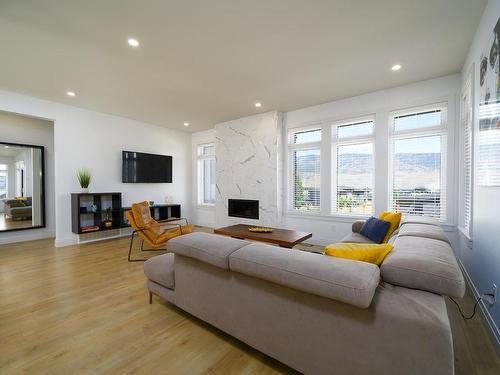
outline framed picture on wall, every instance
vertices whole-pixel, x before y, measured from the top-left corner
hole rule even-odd
[[[478,179],[479,185],[486,186],[500,186],[500,75],[499,68],[500,46],[500,18],[499,18],[480,57],[479,68],[479,135],[478,140],[479,146]]]

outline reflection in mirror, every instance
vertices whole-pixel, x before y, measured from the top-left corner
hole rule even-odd
[[[9,143],[0,143],[0,231],[26,229],[45,226],[44,197],[44,180],[43,182],[44,171],[43,167],[44,161],[44,150],[43,146],[22,145]]]

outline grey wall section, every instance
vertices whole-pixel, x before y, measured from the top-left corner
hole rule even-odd
[[[0,232],[0,244],[35,239],[53,237],[55,236],[55,190],[54,167],[54,130],[53,123],[50,121],[0,111],[0,141],[4,142],[25,144],[40,145],[45,147],[45,200],[46,228],[35,229],[9,232]]]
[[[476,177],[474,185],[473,208],[473,232],[472,241],[467,240],[459,231],[459,244],[456,248],[458,256],[476,293],[480,294],[490,292],[494,282],[500,288],[500,187],[488,187],[478,186]],[[474,137],[478,139],[479,83],[479,63],[481,52],[485,47],[500,16],[500,0],[490,0],[485,10],[462,71],[462,84],[464,84],[473,65],[474,67]],[[488,322],[489,326],[495,338],[497,346],[500,347],[500,299],[493,307],[483,302],[482,307]],[[479,150],[476,143],[473,151],[476,158],[475,174],[477,175],[477,158]]]

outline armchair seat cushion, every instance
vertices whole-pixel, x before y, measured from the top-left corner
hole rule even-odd
[[[148,279],[158,284],[170,289],[174,289],[175,284],[174,271],[174,257],[175,257],[173,253],[169,253],[157,256],[148,259],[144,264],[144,271]]]

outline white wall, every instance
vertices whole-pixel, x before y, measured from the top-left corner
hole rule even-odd
[[[456,201],[457,197],[456,184],[450,182],[456,180],[456,165],[455,161],[456,145],[454,132],[456,125],[456,97],[460,84],[460,76],[457,74],[367,94],[285,113],[283,138],[288,129],[319,123],[325,123],[368,115],[375,115],[375,213],[388,209],[388,199],[387,188],[389,179],[388,172],[388,139],[389,115],[391,111],[446,101],[448,101],[448,149],[449,155],[448,162],[448,204],[447,217],[450,225],[445,227],[450,231],[454,231],[454,226],[456,219]],[[284,224],[287,228],[311,231],[314,237],[308,242],[327,244],[342,239],[351,229],[351,223],[356,219],[343,216],[300,215],[285,212]],[[329,163],[330,158],[322,158],[322,179],[322,188],[324,181],[331,181],[331,167]],[[330,191],[322,189],[322,199],[328,196]],[[284,153],[287,145],[283,141]],[[284,207],[288,206],[285,201]]]
[[[54,159],[55,155],[54,150],[54,127],[52,122],[35,118],[27,117],[1,111],[8,109],[0,104],[0,141],[23,144],[41,145],[45,147],[45,177],[46,213],[46,228],[35,229],[0,233],[0,243],[6,243],[40,238],[51,237],[55,236],[55,206]],[[13,196],[14,192],[14,183],[15,177],[14,164],[12,164],[12,171],[9,175],[10,194]]]
[[[215,227],[215,205],[202,205],[198,204],[198,184],[197,186],[198,173],[197,146],[204,144],[211,143],[215,144],[215,129],[209,129],[211,130],[193,133],[191,138],[192,146],[192,198],[193,205],[192,218],[193,223],[203,226],[211,227]]]
[[[56,222],[55,229],[57,246],[75,243],[79,238],[71,232],[71,220],[70,193],[80,191],[76,176],[77,169],[86,168],[92,172],[92,181],[89,189],[94,192],[111,191],[123,192],[123,205],[142,200],[152,200],[162,203],[167,195],[172,196],[174,201],[182,205],[182,215],[189,217],[191,213],[191,139],[190,134],[115,116],[86,110],[5,91],[0,91],[0,110],[23,114],[53,120],[54,124],[55,179],[57,183],[55,187],[55,214]],[[121,179],[121,150],[127,150],[173,155],[173,184],[122,184]]]
[[[253,225],[280,226],[281,222],[281,212],[282,192],[280,188],[281,176],[280,172],[281,154],[280,142],[282,122],[281,112],[272,111],[215,125],[216,145],[216,226],[220,227],[240,223],[245,223]],[[228,217],[228,199],[250,199],[259,201],[259,220]]]
[[[478,294],[486,293],[491,291],[493,282],[500,288],[500,253],[499,248],[500,238],[499,223],[500,201],[500,187],[490,187],[480,186],[475,182],[473,188],[473,204],[472,241],[470,241],[460,232],[458,256],[472,285],[472,289]],[[473,69],[474,97],[473,115],[474,133],[474,138],[478,139],[479,113],[479,64],[481,53],[484,49],[500,16],[500,0],[490,0],[485,9],[462,71],[462,84],[465,84],[469,72]],[[491,306],[481,302],[481,306],[486,318],[498,348],[500,349],[500,292],[498,292],[496,305]],[[474,153],[476,161],[474,171],[478,171],[478,146],[476,142]]]

